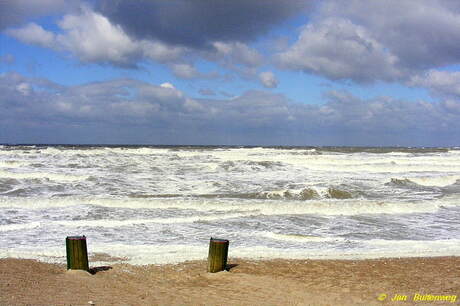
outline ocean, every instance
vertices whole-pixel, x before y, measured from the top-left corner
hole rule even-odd
[[[351,147],[235,147],[183,146],[82,146],[2,145],[0,149],[0,257],[31,258],[52,262],[65,262],[65,236],[86,235],[89,255],[108,254],[131,264],[163,264],[206,258],[210,236],[230,240],[229,257],[251,258],[322,259],[360,259],[365,258],[460,255],[460,148],[373,148]]]

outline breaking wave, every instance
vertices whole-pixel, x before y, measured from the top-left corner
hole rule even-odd
[[[188,210],[200,215],[190,217],[190,219],[177,218],[170,221],[191,222],[210,219],[230,218],[267,215],[323,215],[327,216],[340,215],[389,214],[402,214],[435,212],[444,207],[458,207],[460,203],[456,197],[452,197],[428,202],[403,202],[381,201],[358,199],[328,199],[308,201],[286,201],[281,203],[277,201],[268,201],[257,199],[252,199],[245,201],[238,199],[146,199],[113,199],[55,198],[51,199],[43,198],[26,199],[22,198],[0,198],[0,207],[13,208],[27,207],[31,210],[40,210],[60,207],[64,208],[75,207],[80,210],[83,205],[90,207],[100,207],[134,209]],[[152,222],[161,223],[163,219],[159,218]],[[212,215],[204,216],[200,213],[205,212]],[[144,219],[138,222],[146,222]],[[170,222],[165,219],[165,223]]]
[[[44,172],[45,173],[39,173],[35,172],[29,173],[9,172],[0,170],[0,178],[8,178],[21,180],[34,179],[41,179],[57,181],[81,181],[85,180],[89,178],[89,176],[84,176],[65,174],[48,173]]]
[[[390,183],[396,185],[404,186],[417,185],[431,187],[444,187],[456,184],[459,179],[460,181],[460,175],[449,175],[447,176],[422,176],[418,177],[400,178],[391,178]]]

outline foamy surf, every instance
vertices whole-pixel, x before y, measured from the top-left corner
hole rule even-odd
[[[380,248],[370,248],[359,251],[349,250],[334,251],[325,249],[321,250],[298,248],[283,249],[261,246],[250,247],[240,246],[231,246],[229,250],[229,258],[261,259],[265,260],[278,259],[343,259],[348,260],[390,258],[447,256],[458,256],[460,249],[460,240],[449,240],[436,242],[428,241],[395,241],[397,242],[387,241],[383,244],[379,244]],[[136,265],[157,264],[172,264],[192,260],[205,260],[207,256],[207,244],[187,245],[179,244],[155,246],[147,245],[140,247],[122,244],[95,244],[88,240],[89,252],[89,257],[99,253],[110,254],[114,262],[122,262]],[[63,264],[66,260],[65,251],[58,247],[50,248],[21,248],[14,250],[0,250],[0,258],[12,257],[17,258],[37,259],[46,262]],[[105,262],[99,262],[90,262],[94,266],[107,264]],[[355,240],[348,243],[356,243]]]
[[[29,229],[33,229],[41,226],[41,222],[31,222],[29,223],[9,224],[4,225],[0,225],[0,232],[16,231],[20,230]]]
[[[235,214],[231,212],[240,212],[241,216],[248,215],[303,215],[307,214],[316,215],[351,215],[374,214],[403,214],[436,212],[441,207],[452,207],[460,205],[459,200],[436,200],[428,202],[420,201],[393,202],[389,201],[354,199],[341,200],[333,199],[318,201],[287,201],[281,205],[276,201],[229,199],[154,199],[134,200],[112,199],[60,198],[54,199],[40,198],[32,200],[18,198],[0,199],[0,207],[9,208],[28,206],[32,210],[41,210],[49,208],[70,207],[75,207],[75,210],[79,210],[81,205],[112,208],[143,209],[170,209],[194,211],[198,214],[203,212],[216,213],[224,212],[227,214],[217,218],[230,218]],[[193,222],[195,217],[189,218]]]
[[[460,178],[460,176],[456,175],[453,175],[449,176],[443,176],[421,177],[414,177],[410,178],[410,180],[419,185],[425,186],[429,186],[444,187],[455,184]]]
[[[42,173],[36,172],[18,172],[4,171],[0,170],[0,179],[5,178],[11,178],[20,180],[39,179],[58,181],[78,181],[85,180],[89,178],[89,176],[80,175],[82,176],[68,174],[49,173],[43,172]]]
[[[287,234],[282,234],[270,232],[260,232],[262,233],[257,233],[257,235],[263,237],[276,240],[280,240],[294,242],[300,242],[304,243],[313,242],[325,242],[346,241],[346,239],[341,237],[324,237],[308,235],[300,234],[295,234],[291,233]]]
[[[231,256],[253,258],[361,258],[411,256],[460,255],[456,240],[460,235],[458,216],[460,212],[460,156],[458,149],[436,148],[429,149],[407,148],[365,148],[163,147],[7,146],[0,146],[0,233],[0,256],[64,259],[63,242],[66,236],[86,234],[90,252],[101,252],[125,258],[132,263],[164,263],[206,258],[208,240],[212,236],[231,240]]]

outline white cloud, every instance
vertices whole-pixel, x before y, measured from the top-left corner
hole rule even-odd
[[[152,103],[144,102],[133,103],[132,101],[124,101],[122,102],[114,103],[110,105],[111,110],[117,113],[123,113],[131,117],[135,118],[144,119],[153,116],[161,110],[160,105]]]
[[[303,29],[296,43],[286,51],[278,55],[278,61],[283,68],[306,71],[325,76],[331,79],[351,79],[360,82],[378,79],[393,80],[401,77],[401,73],[396,67],[398,61],[396,57],[385,49],[385,46],[378,42],[366,28],[357,25],[346,19],[334,18],[329,18],[320,22],[307,25]]]
[[[32,88],[30,84],[25,82],[21,82],[23,83],[19,83],[16,87],[16,90],[22,94],[22,95],[27,96],[31,94]]]
[[[139,48],[138,44],[125,34],[121,27],[111,24],[107,18],[94,12],[85,7],[81,15],[66,15],[58,24],[65,34],[59,34],[56,39],[58,44],[64,49],[77,55],[81,60],[86,62],[103,61],[124,64],[128,64],[132,57],[136,56],[139,52]]]
[[[212,43],[212,45],[216,51],[216,56],[225,62],[230,63],[240,63],[246,66],[251,67],[255,67],[261,64],[262,60],[262,57],[257,50],[246,45],[246,44],[239,42],[223,42],[217,41]]]
[[[5,30],[7,34],[16,38],[24,42],[37,45],[44,47],[51,48],[55,48],[55,36],[52,32],[44,30],[41,26],[34,23],[29,23],[21,28]]]
[[[205,112],[206,110],[206,108],[197,101],[193,99],[187,98],[184,105],[187,110],[191,112]]]
[[[67,14],[57,23],[62,32],[58,34],[45,30],[41,26],[34,23],[30,23],[25,26],[14,29],[9,29],[6,33],[26,43],[68,52],[76,56],[81,62],[88,62],[109,63],[120,66],[134,66],[136,62],[143,58],[147,58],[162,62],[166,62],[176,60],[187,51],[181,47],[171,47],[163,43],[157,41],[139,40],[132,39],[120,26],[112,24],[106,17],[93,11],[88,6],[83,6],[79,14]]]
[[[336,0],[328,0],[321,8],[319,19],[330,17],[337,17],[349,20],[355,24],[365,27],[375,39],[393,54],[399,58],[402,67],[414,69],[426,69],[450,64],[460,61],[460,46],[454,42],[460,40],[460,2],[445,0],[404,0],[369,1],[353,0],[346,1]]]
[[[70,53],[83,62],[92,63],[109,63],[117,66],[130,67],[134,66],[140,61],[147,59],[166,64],[170,67],[173,73],[178,77],[186,79],[203,78],[214,78],[220,76],[216,73],[201,73],[192,65],[185,60],[185,57],[194,51],[190,48],[178,45],[171,45],[155,39],[137,39],[129,35],[121,26],[114,24],[106,17],[94,11],[89,6],[82,6],[80,12],[64,15],[58,23],[61,32],[55,34],[34,23],[30,23],[22,27],[8,30],[7,34],[16,38],[23,42]],[[240,42],[213,42],[213,50],[201,51],[196,53],[243,74],[254,74],[251,70],[261,64],[262,57],[256,50]],[[244,68],[236,67],[241,64]]]
[[[276,57],[283,68],[317,74],[335,80],[352,80],[358,82],[387,81],[409,81],[413,75],[423,73],[428,69],[438,69],[447,65],[456,64],[460,61],[460,45],[454,42],[460,41],[460,3],[456,1],[430,0],[388,0],[384,1],[340,0],[327,0],[319,3],[317,11],[301,31],[297,41]]]
[[[425,87],[432,91],[435,94],[443,96],[460,97],[460,72],[459,72],[431,70],[425,73],[416,75],[407,83],[412,86],[418,86]]]
[[[443,101],[442,105],[449,111],[455,113],[460,114],[460,101],[451,99],[446,99],[448,100]]]
[[[273,72],[268,71],[266,72],[261,72],[259,75],[259,79],[265,88],[274,88],[278,86],[278,81],[276,78],[276,77]]]
[[[195,69],[195,67],[189,64],[181,63],[177,63],[179,64],[173,64],[171,65],[173,73],[178,77],[185,79],[192,79],[197,77],[201,74]]]
[[[149,59],[161,62],[172,62],[180,59],[183,55],[188,53],[187,48],[179,46],[168,45],[160,41],[150,40],[142,40],[138,42],[144,56]]]
[[[159,86],[163,88],[175,89],[174,85],[170,84],[172,83],[166,82],[164,83],[163,83]]]

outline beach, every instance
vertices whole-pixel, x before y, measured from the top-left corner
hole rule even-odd
[[[47,263],[26,259],[0,259],[0,305],[267,305],[459,305],[460,285],[460,257],[395,258],[364,260],[289,260],[283,259],[263,260],[229,259],[229,271],[214,273],[206,273],[206,261],[189,261],[177,264],[155,265],[133,265],[111,262],[110,257],[106,256],[104,265],[95,266],[89,265],[94,275],[83,271],[67,271],[65,265]]]

